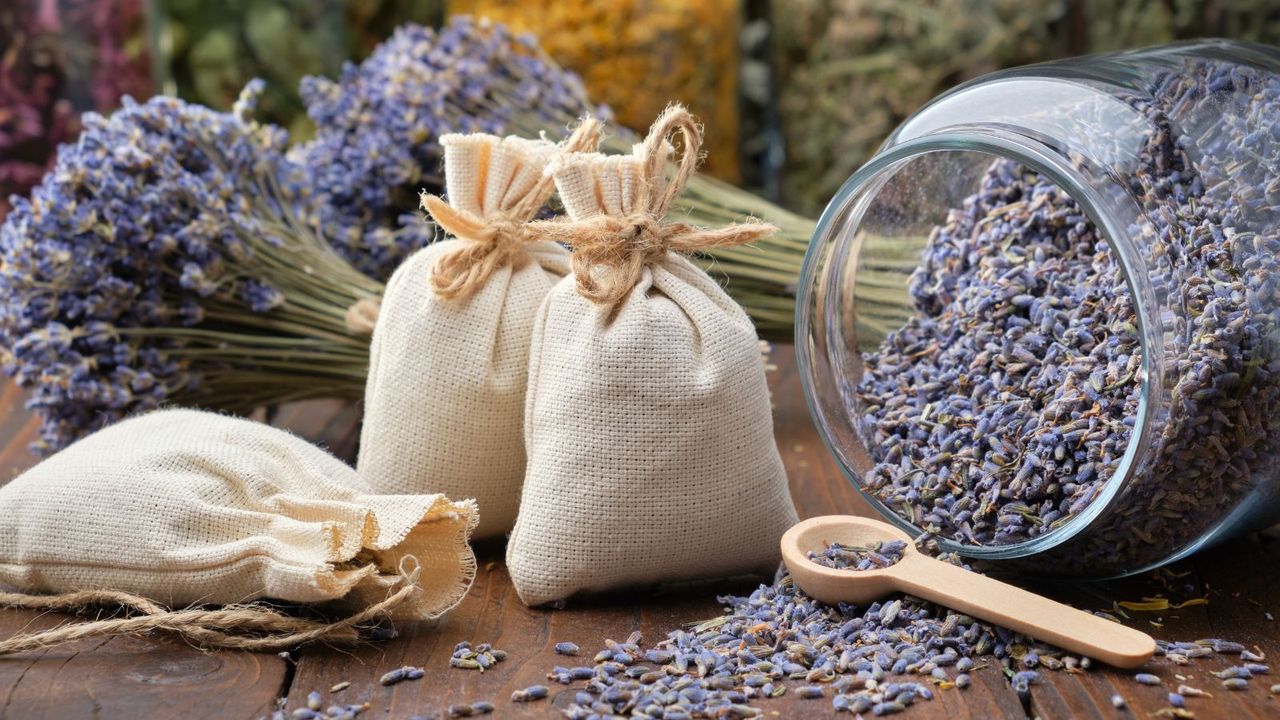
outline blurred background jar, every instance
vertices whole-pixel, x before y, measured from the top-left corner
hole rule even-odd
[[[927,101],[954,85],[994,70],[1089,53],[1109,52],[1202,37],[1221,37],[1269,43],[1280,43],[1280,6],[1271,0],[1109,0],[793,0],[771,3],[772,32],[775,46],[778,114],[785,159],[777,169],[782,204],[802,214],[817,214],[851,173],[866,162],[893,129]]]
[[[616,3],[477,0],[9,0],[0,11],[0,216],[11,193],[25,194],[47,166],[58,143],[76,136],[81,110],[112,110],[121,95],[173,94],[227,111],[241,87],[255,76],[268,81],[258,117],[288,127],[298,141],[308,139],[312,129],[298,98],[298,81],[309,73],[337,77],[345,61],[360,61],[397,26],[410,21],[436,27],[454,12],[485,15],[535,34],[557,60],[583,74],[595,101],[611,104],[623,123],[640,132],[669,100],[688,102],[708,128],[710,171],[806,216],[815,217],[845,178],[867,160],[892,129],[929,99],[952,85],[1001,67],[1207,35],[1280,43],[1280,8],[1269,0],[1176,0],[1172,2],[1067,0],[633,0]]]
[[[706,172],[731,182],[739,182],[739,34],[743,25],[739,0],[620,0],[609,2],[582,0],[450,0],[450,12],[485,17],[508,25],[517,32],[531,32],[556,62],[582,76],[586,88],[594,101],[610,105],[619,123],[641,132],[670,103],[679,102],[687,105],[705,126]]]

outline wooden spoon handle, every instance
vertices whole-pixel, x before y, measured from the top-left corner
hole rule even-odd
[[[900,590],[972,616],[1030,636],[1040,641],[1122,668],[1138,667],[1151,658],[1155,650],[1155,641],[1144,633],[999,581],[917,553],[909,553],[893,569]]]

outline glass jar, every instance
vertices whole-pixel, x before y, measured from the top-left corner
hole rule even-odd
[[[821,435],[845,472],[881,513],[908,530],[936,532],[944,548],[1024,571],[1103,578],[1140,572],[1186,556],[1202,546],[1280,519],[1280,50],[1227,41],[1203,41],[1043,64],[987,75],[942,95],[908,119],[834,197],[820,220],[800,279],[796,342],[804,390]]]

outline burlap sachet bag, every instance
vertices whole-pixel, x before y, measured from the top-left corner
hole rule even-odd
[[[46,634],[0,642],[0,652],[12,652],[81,636],[162,629],[176,631],[203,645],[257,649],[288,647],[310,639],[353,640],[355,624],[382,616],[423,620],[441,615],[460,601],[475,575],[475,560],[467,541],[477,518],[473,501],[452,502],[441,495],[385,495],[375,493],[349,466],[299,437],[252,421],[193,410],[162,410],[123,421],[90,435],[34,466],[0,489],[0,582],[18,588],[19,593],[0,593],[0,604],[73,610],[86,605],[118,603],[134,610],[136,617],[67,625]],[[333,612],[357,614],[333,624],[295,618],[257,605],[238,605],[262,598],[294,603],[322,604]],[[187,609],[194,604],[231,607]],[[66,593],[51,597],[25,593]]]
[[[358,470],[373,487],[388,493],[442,492],[451,497],[477,499],[480,515],[477,538],[508,532],[515,518],[525,463],[522,430],[530,335],[536,310],[550,288],[569,271],[568,250],[530,234],[528,225],[555,189],[543,170],[560,148],[548,141],[478,134],[442,136],[448,202],[426,194],[423,204],[439,227],[453,235],[414,254],[395,272],[386,289],[373,334]],[[598,123],[587,119],[565,143],[567,149],[593,149],[599,137]]]
[[[554,178],[570,222],[539,223],[540,232],[573,247],[573,275],[558,283],[541,306],[532,338],[525,430],[528,461],[519,515],[506,552],[509,571],[521,599],[530,606],[560,600],[580,591],[597,591],[637,584],[774,571],[779,561],[779,538],[797,518],[773,435],[771,411],[757,335],[749,318],[716,282],[683,255],[701,248],[741,244],[773,230],[759,222],[706,230],[662,219],[696,166],[701,136],[691,116],[678,106],[665,112],[631,156],[569,153],[553,164]],[[683,136],[683,156],[674,177],[669,178],[670,134]]]

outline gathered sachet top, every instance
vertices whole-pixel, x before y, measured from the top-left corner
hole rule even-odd
[[[599,138],[599,123],[588,118],[560,145],[547,141],[479,134],[449,134],[441,137],[447,200],[424,194],[423,205],[440,228],[453,236],[416,252],[394,274],[388,284],[373,333],[358,470],[373,487],[388,493],[442,492],[450,497],[475,498],[481,511],[477,537],[500,535],[512,528],[526,463],[522,432],[529,343],[535,312],[550,288],[569,271],[569,252],[562,246],[541,238],[530,223],[554,191],[554,183],[543,171],[560,152],[595,148]]]
[[[573,272],[551,290],[538,313],[531,343],[525,428],[528,461],[519,515],[508,546],[507,563],[519,597],[533,606],[588,592],[646,583],[774,571],[779,560],[778,539],[797,518],[773,435],[771,410],[756,332],[748,316],[711,277],[684,256],[701,248],[747,243],[774,229],[754,221],[712,230],[664,219],[696,166],[702,133],[685,109],[673,106],[629,156],[566,152],[550,167],[569,219],[535,223],[538,236],[571,245]],[[672,174],[673,134],[682,140],[682,155]]]

